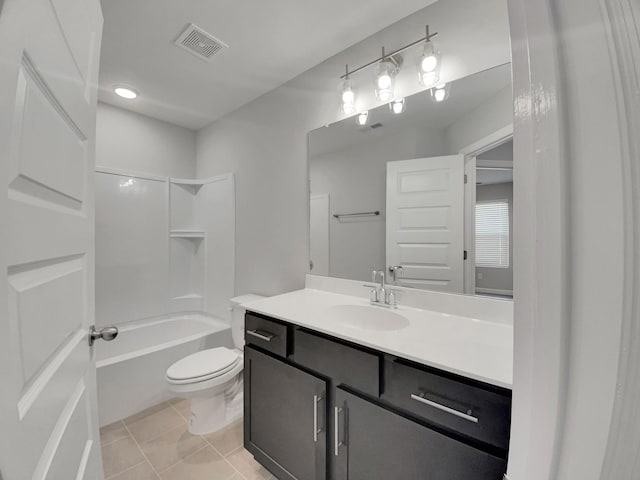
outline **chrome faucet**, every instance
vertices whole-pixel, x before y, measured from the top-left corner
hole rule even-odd
[[[395,308],[397,307],[396,297],[393,291],[386,289],[385,278],[385,274],[384,270],[374,270],[372,273],[372,283],[380,283],[370,291],[370,303],[375,305],[388,306]]]

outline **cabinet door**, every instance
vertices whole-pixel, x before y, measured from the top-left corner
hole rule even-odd
[[[244,388],[245,416],[245,446],[255,457],[261,463],[281,480],[324,480],[326,476],[326,382],[314,376],[263,353],[247,345],[245,349]]]
[[[341,389],[337,389],[333,418],[337,420],[337,436],[332,440],[331,453],[334,457],[334,480],[417,480],[421,479],[436,480],[501,480],[506,468],[506,460],[496,457],[416,423],[386,409],[351,394]]]

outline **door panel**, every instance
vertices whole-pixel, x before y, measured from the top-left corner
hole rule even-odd
[[[388,267],[400,265],[404,268],[396,281],[399,285],[458,292],[463,292],[463,258],[464,196],[463,157],[458,155],[391,162],[387,163],[387,214],[386,253]]]
[[[441,480],[502,480],[502,476],[506,469],[506,461],[459,442],[349,393],[339,388],[336,395],[336,406],[342,409],[338,419],[338,438],[340,444],[336,458],[336,480],[414,480],[418,479]]]
[[[253,454],[280,479],[297,480],[324,480],[326,473],[326,382],[297,368],[259,352],[251,347],[245,347],[245,447]],[[314,439],[314,423],[318,425],[320,431]],[[317,413],[317,422],[314,422],[314,409]]]
[[[0,267],[4,284],[0,298],[0,306],[9,314],[0,317],[0,380],[3,386],[0,396],[0,463],[4,480],[103,478],[99,448],[95,386],[95,362],[87,341],[88,327],[94,323],[94,224],[93,181],[97,70],[102,24],[100,5],[96,0],[15,0],[5,2],[0,17],[0,151],[4,153],[0,174],[6,193],[0,197]]]

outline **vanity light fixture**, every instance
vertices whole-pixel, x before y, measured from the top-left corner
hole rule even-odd
[[[395,80],[400,70],[403,60],[401,53],[408,49],[423,44],[422,54],[419,59],[418,68],[420,83],[425,86],[431,87],[439,82],[441,58],[439,53],[431,41],[438,33],[430,33],[428,24],[426,30],[426,36],[416,41],[402,47],[387,55],[383,46],[382,49],[382,56],[350,71],[347,65],[345,74],[339,77],[343,81],[341,91],[341,113],[348,115],[355,112],[355,95],[351,84],[350,77],[355,74],[372,66],[377,66],[374,78],[374,89],[376,98],[383,102],[390,102],[394,97]]]
[[[346,76],[345,76],[342,84],[341,101],[341,112],[347,115],[352,114],[355,110],[355,94],[353,90],[351,85],[351,81],[349,75],[348,65],[346,65]]]
[[[389,106],[391,110],[394,114],[400,114],[404,112],[406,108],[406,103],[405,98],[400,98],[402,99],[396,99],[389,103]]]
[[[369,112],[367,111],[363,111],[358,114],[356,118],[357,123],[359,126],[363,126],[367,125],[369,118]]]
[[[118,86],[114,87],[114,93],[122,98],[129,100],[132,100],[138,97],[138,92],[128,87],[122,86]]]
[[[450,92],[450,85],[445,83],[434,86],[436,87],[430,89],[430,95],[433,101],[439,103],[444,101],[449,98]]]
[[[431,87],[435,85],[439,80],[440,68],[440,54],[436,49],[431,39],[437,35],[438,33],[430,34],[428,25],[427,24],[425,42],[421,54],[418,59],[418,69],[419,83],[424,86]]]

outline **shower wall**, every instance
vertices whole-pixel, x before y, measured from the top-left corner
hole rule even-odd
[[[101,326],[118,324],[185,311],[205,311],[227,320],[228,299],[234,296],[235,182],[232,174],[201,180],[195,179],[195,132],[101,103],[98,108],[96,186],[96,325]]]
[[[102,173],[96,173],[96,324],[102,326],[165,314],[168,309],[168,294],[169,266],[167,261],[169,248],[166,182]]]

